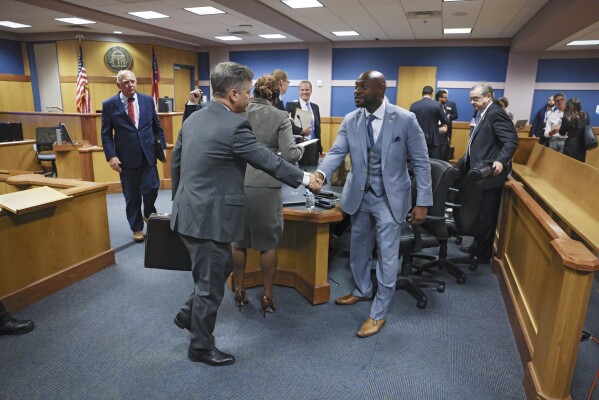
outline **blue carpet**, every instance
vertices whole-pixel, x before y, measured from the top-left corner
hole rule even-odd
[[[333,301],[317,306],[310,305],[294,289],[277,286],[274,290],[278,311],[263,318],[259,305],[260,287],[247,290],[250,302],[240,313],[234,305],[232,293],[227,290],[219,313],[215,335],[219,348],[236,356],[236,363],[228,367],[216,368],[189,361],[186,356],[190,335],[173,324],[173,318],[192,290],[191,273],[144,269],[143,264],[144,244],[132,244],[131,233],[126,221],[122,194],[107,195],[112,247],[118,250],[115,265],[42,300],[20,312],[17,317],[34,319],[37,327],[31,334],[15,337],[0,337],[0,399],[408,399],[523,399],[523,371],[496,278],[487,265],[468,273],[468,283],[459,286],[449,275],[440,275],[448,283],[442,295],[430,289],[428,307],[424,310],[416,309],[414,300],[403,291],[397,292],[386,325],[378,335],[363,340],[354,335],[367,316],[370,303],[362,302],[352,306],[335,306]],[[346,233],[336,242],[330,258],[331,299],[347,294],[352,288],[347,249],[349,237]],[[593,378],[599,346],[588,342],[582,344],[573,390],[574,398],[582,398]],[[170,212],[171,191],[161,191],[156,205],[159,212]],[[599,334],[598,320],[588,318],[589,329]],[[589,310],[599,307],[594,291]],[[450,256],[458,256],[457,245],[450,244]]]

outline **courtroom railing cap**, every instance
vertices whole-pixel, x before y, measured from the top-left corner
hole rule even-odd
[[[18,186],[47,186],[59,190],[63,193],[75,197],[82,196],[91,193],[105,191],[109,185],[102,183],[90,182],[72,179],[48,178],[41,175],[31,174],[10,176],[6,181],[7,184]]]

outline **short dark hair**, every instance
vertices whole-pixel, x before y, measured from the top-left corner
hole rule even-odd
[[[422,91],[422,95],[432,95],[434,93],[434,89],[430,86],[425,86]]]
[[[310,81],[306,80],[302,80],[299,84],[298,86],[301,86],[303,84],[307,84],[311,87],[309,88],[312,89],[312,85]]]
[[[438,101],[443,95],[448,93],[447,90],[443,89],[436,91],[436,95],[435,99]]]
[[[234,89],[241,90],[246,82],[251,82],[254,74],[248,67],[234,62],[222,62],[217,65],[212,72],[210,78],[213,94],[214,96],[223,98],[226,97],[230,90]]]
[[[565,100],[566,96],[563,93],[559,92],[553,95],[554,100],[555,102],[555,98],[558,97],[563,97]]]

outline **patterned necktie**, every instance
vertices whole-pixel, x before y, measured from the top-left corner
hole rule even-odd
[[[311,133],[310,135],[311,139],[314,139],[314,116],[312,116],[310,124]],[[307,111],[312,112],[312,110],[309,102],[306,102],[306,107]]]
[[[471,134],[470,137],[467,148],[467,156],[469,159],[470,155],[470,152],[471,146],[475,132],[477,128],[481,118],[481,113],[479,112],[477,112],[475,119],[475,124]]]
[[[366,118],[368,119],[367,123],[367,127],[368,137],[371,149],[373,146],[374,148],[374,139],[372,121],[377,118],[372,114],[371,114]]]
[[[131,120],[134,125],[136,124],[135,118],[135,114],[134,103],[135,99],[134,97],[130,97],[129,99],[128,97],[128,114]]]

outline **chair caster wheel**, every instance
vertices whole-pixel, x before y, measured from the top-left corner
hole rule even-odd
[[[472,264],[469,266],[469,270],[472,271],[476,271],[478,266],[477,264]]]
[[[466,277],[458,277],[456,280],[457,283],[460,284],[464,284],[466,281]]]
[[[462,243],[462,238],[460,237],[455,239],[455,243],[459,245],[460,244]]]
[[[442,293],[445,291],[445,284],[439,284],[437,287],[437,292]]]
[[[425,299],[423,300],[421,300],[417,302],[417,308],[421,309],[425,309],[427,305],[427,300]]]

